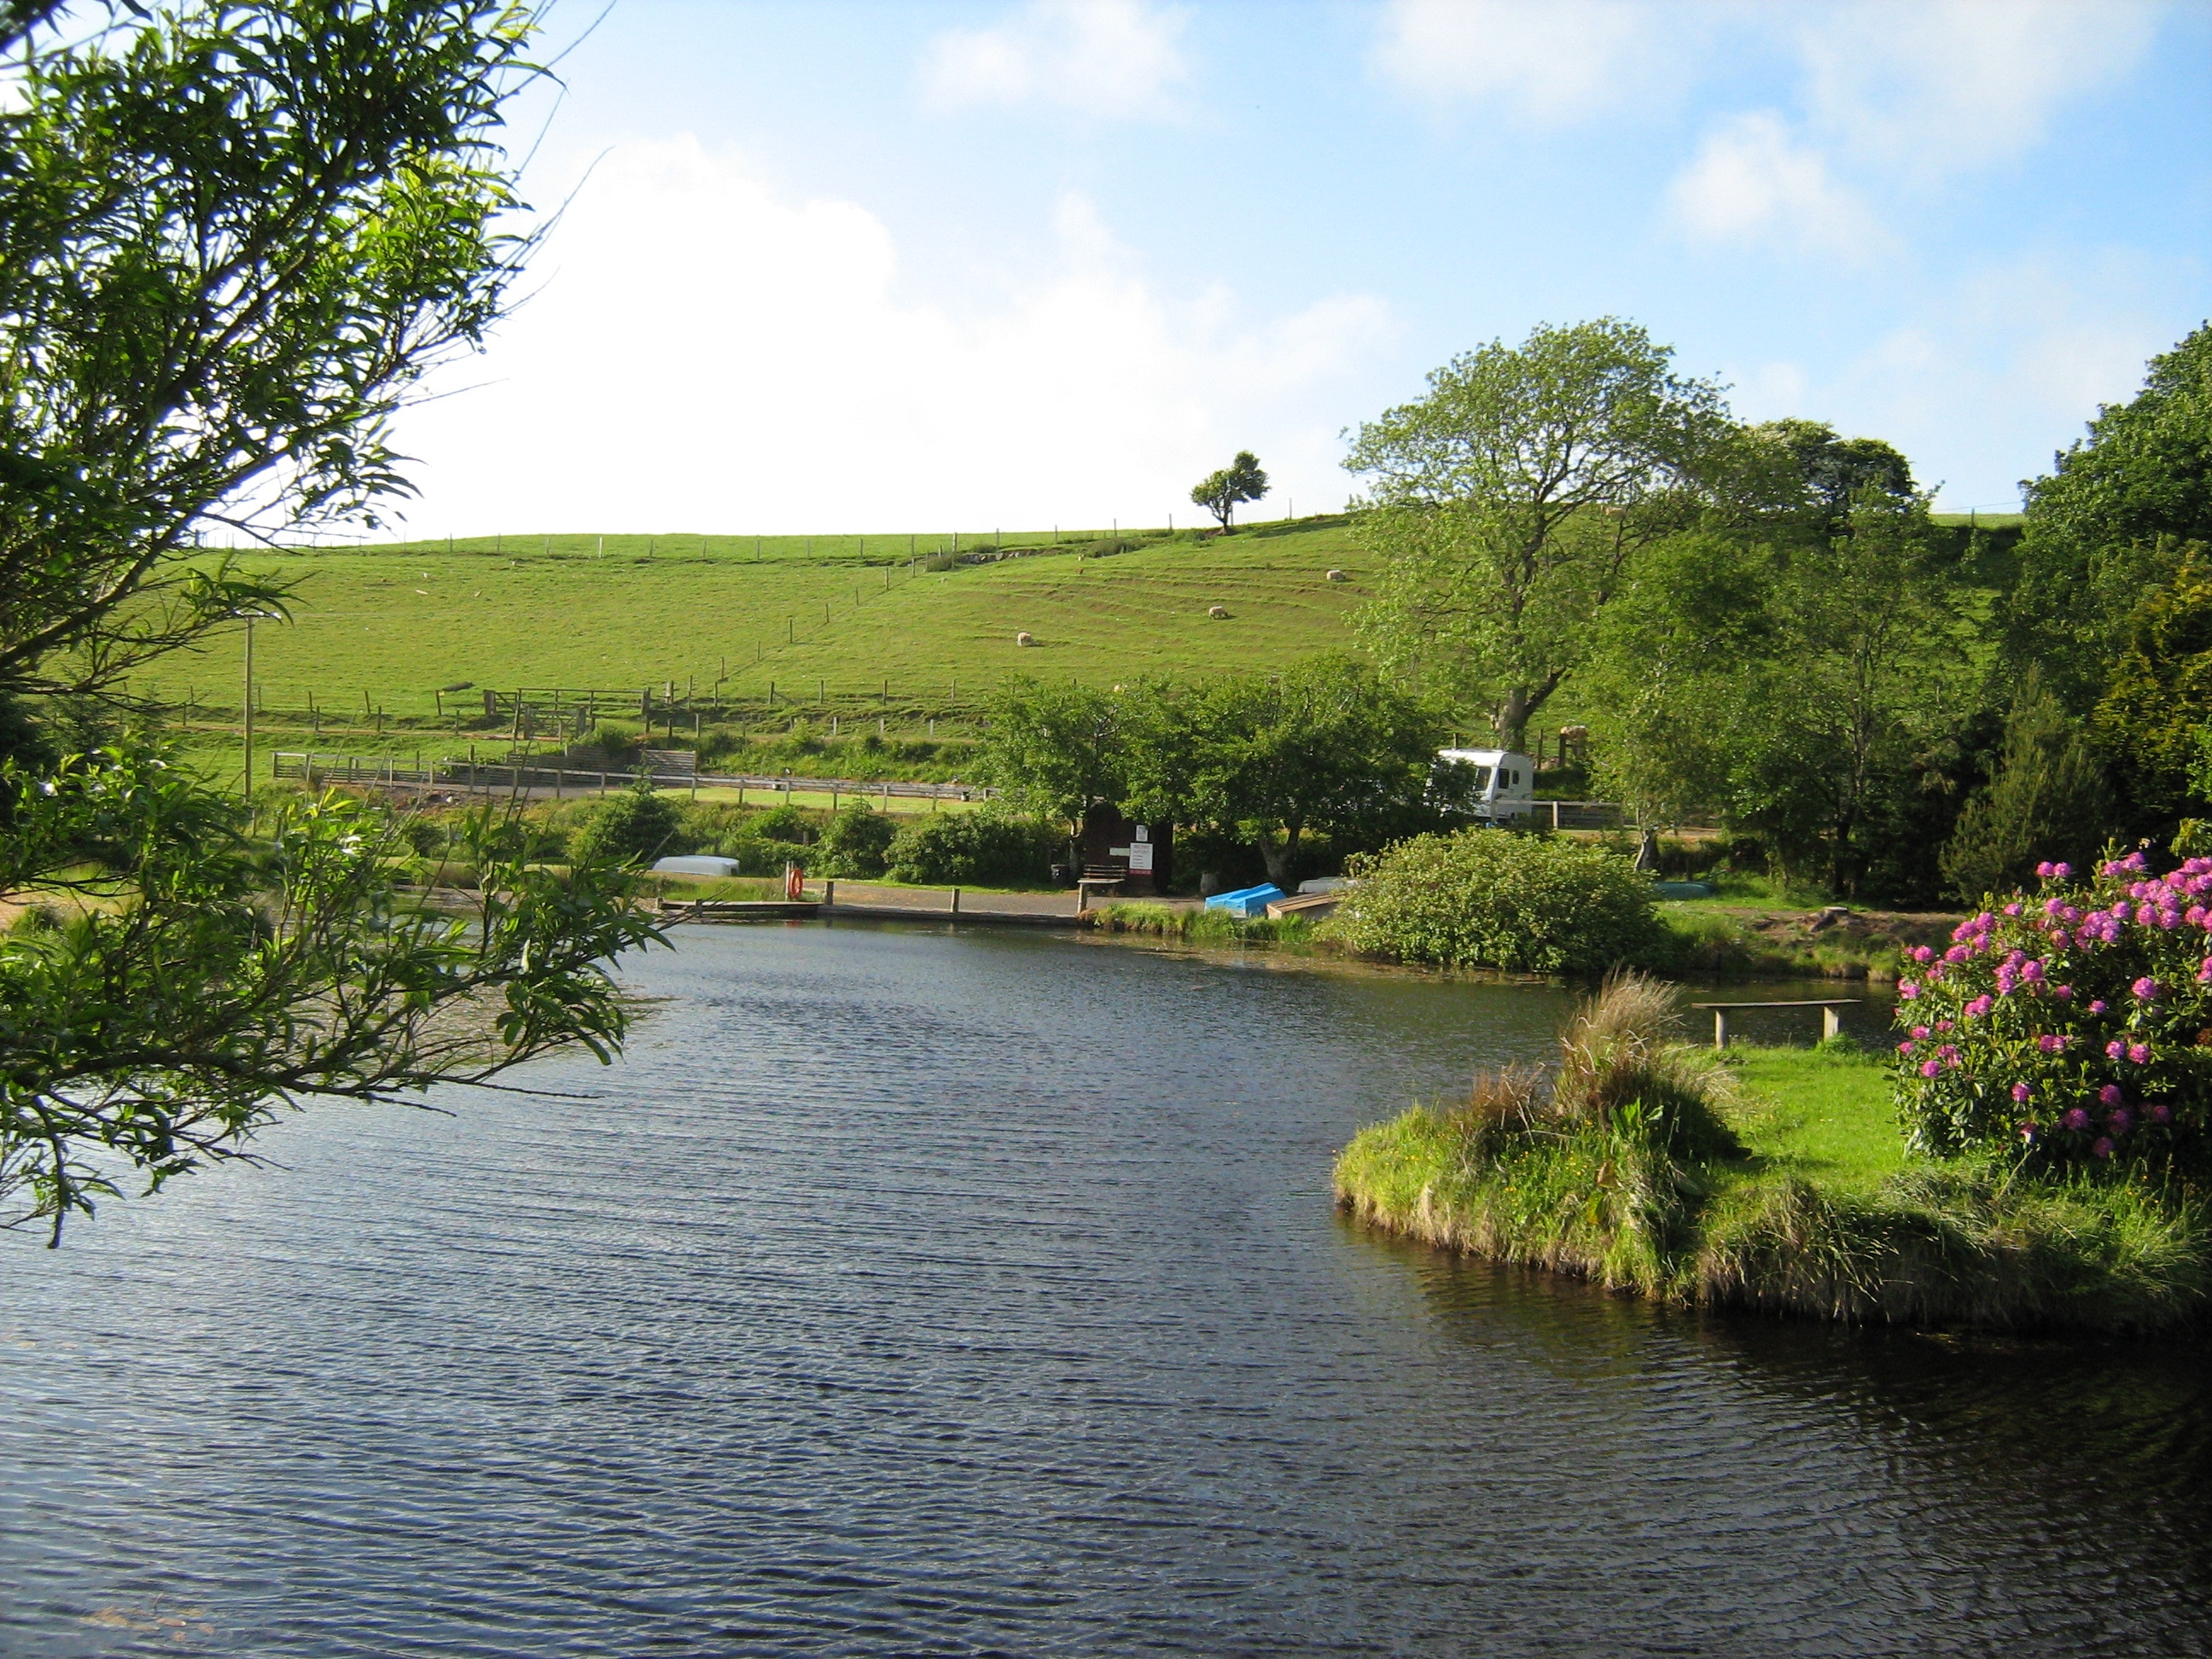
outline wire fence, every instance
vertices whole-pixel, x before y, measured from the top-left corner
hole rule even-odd
[[[896,780],[808,777],[791,774],[707,773],[674,763],[679,757],[660,751],[648,751],[647,766],[634,771],[593,769],[522,762],[500,763],[440,759],[404,766],[395,757],[280,750],[270,755],[270,778],[299,781],[313,787],[342,785],[467,795],[540,794],[587,796],[628,789],[642,775],[659,789],[724,789],[786,796],[796,793],[831,796],[833,809],[846,799],[889,802],[898,799],[973,803],[997,798],[999,791],[971,784]]]

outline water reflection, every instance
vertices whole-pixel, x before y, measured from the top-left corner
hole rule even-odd
[[[337,1109],[287,1124],[269,1142],[284,1168],[212,1176],[106,1217],[58,1259],[16,1248],[0,1308],[0,1650],[12,1655],[1006,1654],[2155,1652],[2201,1650],[2208,1511],[2202,1356],[2118,1346],[1983,1345],[1692,1316],[1377,1239],[1344,1224],[1328,1204],[1328,1157],[1356,1126],[1547,1045],[1566,992],[1108,951],[1054,938],[839,927],[704,933],[635,969],[663,1003],[619,1071],[551,1064],[538,1079],[595,1098],[456,1101],[459,1116]]]

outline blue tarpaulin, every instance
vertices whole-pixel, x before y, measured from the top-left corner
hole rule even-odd
[[[1282,890],[1271,884],[1213,896],[1206,901],[1206,908],[1226,910],[1241,918],[1249,919],[1263,916],[1269,902],[1280,900],[1285,896]]]

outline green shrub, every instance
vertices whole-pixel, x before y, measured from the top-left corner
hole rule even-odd
[[[882,874],[897,830],[888,817],[872,810],[864,802],[855,801],[837,813],[823,833],[819,841],[820,873],[836,876],[872,877]]]
[[[758,813],[745,828],[744,833],[755,839],[803,845],[814,840],[817,833],[813,822],[805,811],[794,805],[786,804]]]
[[[630,788],[599,802],[577,831],[568,839],[571,855],[577,860],[637,860],[648,863],[659,857],[688,850],[688,843],[683,836],[679,809],[672,799],[655,791],[642,776]]]
[[[1323,931],[1356,950],[1409,962],[1452,966],[1481,965],[1541,972],[1597,972],[1618,964],[1662,962],[1669,947],[1647,880],[1622,856],[1578,842],[1474,828],[1452,835],[1417,836],[1376,855],[1357,855],[1346,864],[1356,882]]]
[[[2212,1166],[2212,858],[2191,860],[2162,878],[2149,876],[2142,854],[2100,864],[2093,880],[2076,883],[2066,864],[2040,866],[2041,893],[2012,897],[1963,922],[1940,957],[1926,945],[1907,951],[1899,985],[1897,1073],[1901,1109],[1916,1149],[1942,1157],[1968,1152],[2024,1154],[2033,1164],[2179,1164],[2196,1173]]]
[[[898,881],[927,884],[1044,878],[1058,839],[1051,830],[1033,821],[987,811],[937,815],[898,830],[887,851],[890,874]]]

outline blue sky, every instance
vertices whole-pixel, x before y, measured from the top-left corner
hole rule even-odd
[[[1261,514],[1342,504],[1341,430],[1419,393],[1426,371],[1486,341],[1607,313],[1639,320],[1750,419],[1797,414],[1898,443],[1945,507],[2006,510],[2100,403],[2131,395],[2145,360],[2212,314],[2212,5],[2004,0],[1644,4],[1613,0],[1407,0],[1377,4],[1085,0],[976,3],[623,0],[561,63],[565,94],[530,106],[528,195],[566,212],[532,268],[533,298],[400,429],[424,495],[407,514],[415,532],[885,531],[1190,520],[1189,485],[1240,447],[1256,449],[1279,483]],[[594,9],[573,0],[553,14],[552,40],[572,42]]]

